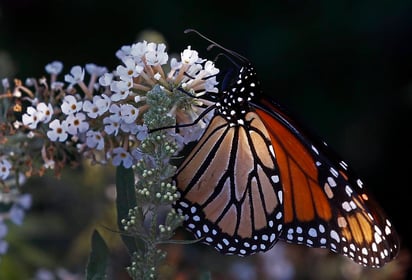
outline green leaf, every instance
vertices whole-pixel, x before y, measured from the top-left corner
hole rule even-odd
[[[86,270],[86,280],[96,280],[107,279],[106,268],[107,270],[108,256],[108,249],[103,239],[95,229],[92,236],[91,251],[88,262]]]
[[[116,195],[117,218],[118,226],[121,232],[123,227],[121,220],[127,218],[129,210],[136,206],[136,197],[135,190],[134,173],[132,168],[125,168],[121,165],[116,168],[116,189],[117,197]],[[137,251],[137,239],[132,237],[121,234],[121,238],[131,254]]]

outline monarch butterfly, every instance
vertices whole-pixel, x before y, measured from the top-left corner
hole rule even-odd
[[[354,173],[351,168],[324,143],[311,134],[285,112],[280,105],[260,95],[260,84],[252,64],[242,56],[221,46],[194,30],[185,30],[195,32],[222,50],[230,57],[239,62],[236,75],[213,106],[214,114],[202,136],[178,168],[175,178],[181,197],[174,207],[185,217],[185,227],[205,243],[210,245],[223,254],[245,256],[270,249],[279,240],[315,247],[325,248],[348,257],[360,264],[371,267],[380,267],[395,258],[399,251],[399,238],[387,216],[364,188],[363,183]]]

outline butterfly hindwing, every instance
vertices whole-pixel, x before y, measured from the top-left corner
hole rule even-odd
[[[341,160],[322,142],[308,133],[285,113],[274,103],[266,100],[256,108],[256,112],[262,119],[270,134],[278,162],[284,195],[284,229],[281,234],[280,238],[288,242],[302,244],[312,247],[326,248],[349,257],[355,261],[366,266],[380,266],[394,258],[399,250],[399,241],[395,232],[386,216],[374,200],[364,189],[362,183],[345,162]]]
[[[221,252],[227,254],[249,255],[259,251],[266,251],[275,244],[282,229],[282,190],[279,180],[278,170],[269,136],[258,116],[251,112],[246,116],[244,125],[233,125],[224,118],[218,115],[213,118],[204,134],[177,171],[176,180],[182,198],[176,207],[186,218],[185,222],[186,228],[193,232],[197,238],[203,238],[203,242],[211,245]]]

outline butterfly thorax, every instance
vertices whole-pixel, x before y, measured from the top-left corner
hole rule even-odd
[[[244,124],[245,116],[250,110],[249,102],[253,100],[260,91],[260,85],[254,68],[251,64],[241,67],[233,81],[227,90],[223,91],[220,100],[216,104],[217,110],[217,114],[219,114],[226,118],[228,122],[235,125],[240,124]]]

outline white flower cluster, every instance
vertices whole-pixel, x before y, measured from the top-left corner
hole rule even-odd
[[[0,255],[7,250],[7,243],[4,238],[8,231],[5,223],[7,219],[16,224],[21,224],[26,210],[30,207],[31,199],[30,195],[20,195],[17,187],[10,186],[21,184],[27,177],[44,173],[46,169],[53,169],[57,175],[65,165],[80,157],[91,159],[95,163],[105,164],[110,161],[115,166],[122,165],[127,168],[138,162],[144,153],[140,148],[149,135],[149,129],[157,129],[146,122],[145,113],[155,111],[154,118],[164,115],[180,124],[194,124],[190,126],[181,127],[177,131],[160,127],[170,136],[178,140],[178,148],[191,141],[198,139],[204,129],[208,118],[201,113],[212,103],[204,97],[206,92],[218,92],[216,76],[219,71],[211,61],[200,58],[197,52],[189,47],[182,52],[179,60],[175,58],[170,59],[164,44],[149,43],[145,41],[122,47],[115,55],[123,62],[110,73],[107,68],[92,64],[88,64],[83,67],[76,65],[64,77],[64,81],[58,79],[64,69],[61,62],[55,61],[46,65],[45,70],[50,76],[49,80],[29,78],[24,83],[15,78],[13,88],[7,79],[1,80],[5,91],[0,97],[0,101],[8,99],[17,101],[13,107],[0,116],[0,190],[0,204],[9,205],[9,209],[0,213]],[[167,95],[168,106],[157,108],[153,101]],[[165,145],[164,149],[169,155],[174,153],[176,146]],[[15,199],[10,201],[11,193]]]
[[[123,62],[112,72],[108,72],[107,68],[88,63],[84,68],[80,66],[72,67],[69,74],[64,76],[64,82],[58,81],[58,75],[63,71],[63,64],[57,61],[47,64],[45,70],[51,76],[49,85],[44,78],[39,80],[28,79],[25,86],[15,87],[13,95],[25,96],[24,100],[30,103],[22,115],[21,122],[16,121],[15,126],[31,130],[28,137],[42,137],[47,139],[42,150],[42,156],[45,168],[52,168],[56,165],[55,156],[62,147],[73,147],[83,155],[98,163],[105,163],[110,160],[115,167],[121,164],[127,168],[136,163],[138,153],[134,151],[147,136],[149,129],[143,121],[143,115],[149,106],[146,102],[146,94],[157,85],[165,92],[172,95],[178,92],[186,97],[186,103],[177,104],[168,114],[175,117],[178,123],[197,123],[192,126],[180,129],[179,141],[182,145],[198,138],[204,128],[204,121],[196,120],[210,103],[201,97],[208,92],[218,92],[216,76],[219,71],[212,61],[200,58],[197,52],[189,47],[182,52],[179,60],[175,58],[169,59],[165,44],[142,42],[122,47],[115,54]],[[0,179],[5,179],[13,167],[5,155],[0,161]],[[86,85],[86,71],[90,78]],[[35,87],[35,93],[31,92],[30,87]],[[8,86],[8,81],[4,80],[2,84]],[[49,149],[53,144],[56,149]]]

